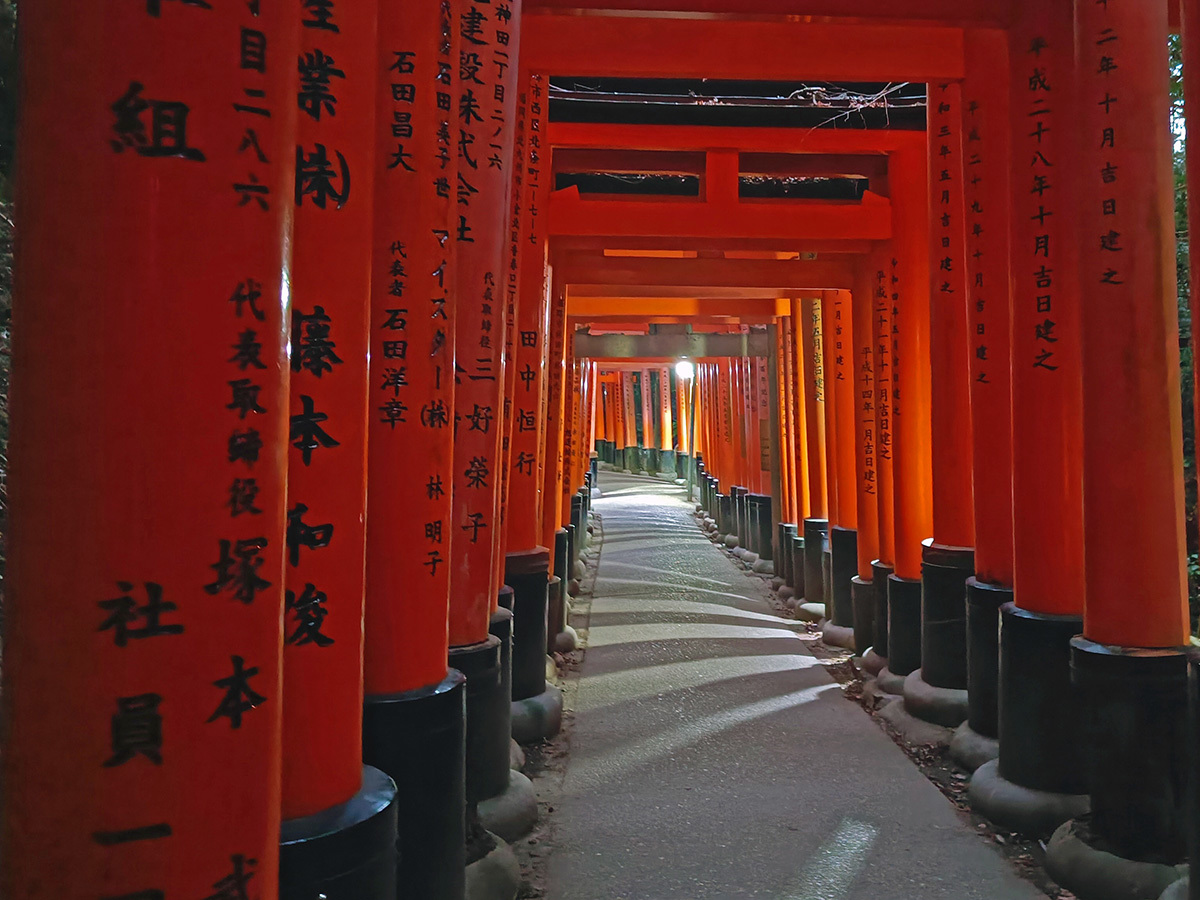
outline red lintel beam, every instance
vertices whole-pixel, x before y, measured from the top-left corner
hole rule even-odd
[[[775,299],[757,299],[657,298],[649,299],[612,297],[579,297],[569,294],[567,304],[567,316],[583,319],[592,319],[605,316],[619,316],[624,321],[640,320],[644,317],[659,316],[685,317],[696,316],[774,316],[788,313],[789,302]]]
[[[761,154],[805,155],[810,154],[858,154],[885,153],[897,150],[925,150],[925,130],[754,128],[722,126],[632,125],[626,124],[557,122],[551,124],[549,131],[550,142],[556,155],[563,149],[674,151],[705,151],[718,148],[736,150],[749,155],[752,161]]]
[[[558,236],[551,240],[551,252],[581,250],[639,251],[714,252],[786,252],[815,253],[827,258],[831,254],[845,254],[864,255],[872,250],[872,242],[868,240],[798,239],[786,236],[763,239],[745,238],[687,238],[676,236],[621,236],[617,238],[601,236]]]
[[[553,193],[550,204],[550,231],[552,235],[624,237],[667,237],[778,239],[782,234],[794,242],[808,239],[885,240],[891,237],[891,204],[887,199],[868,193],[861,203],[836,203],[824,201],[777,201],[716,204],[658,200],[586,200],[574,188]]]
[[[651,11],[691,14],[696,18],[731,15],[778,15],[816,17],[834,19],[876,19],[896,21],[951,23],[959,25],[986,25],[1002,23],[1009,13],[1010,0],[525,0],[526,23],[536,14],[572,11]]]
[[[601,256],[584,253],[567,253],[555,257],[556,272],[563,283],[570,285],[659,285],[675,287],[805,289],[848,289],[853,284],[854,272],[848,262],[793,260],[687,259]]]
[[[799,21],[705,20],[678,18],[534,15],[523,17],[522,61],[530,70],[556,76],[662,78],[694,78],[791,81],[809,80],[938,82],[964,77],[963,34],[960,28],[937,25],[838,24]]]

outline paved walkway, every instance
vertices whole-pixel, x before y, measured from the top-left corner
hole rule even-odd
[[[554,813],[555,847],[549,861],[547,900],[694,900],[751,897],[785,900],[1034,900],[1045,895],[1021,880],[862,710],[844,697],[798,636],[799,624],[771,614],[761,579],[748,577],[703,536],[686,510],[682,490],[650,479],[604,473],[595,509],[603,518],[603,542],[582,670],[574,701],[575,721],[563,791]]]

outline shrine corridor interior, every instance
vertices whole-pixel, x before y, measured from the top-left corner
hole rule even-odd
[[[0,0],[0,202],[14,205],[12,319],[0,285],[0,522],[4,530],[0,894],[6,900],[952,900],[1200,900],[1200,571],[1195,436],[1199,323],[1189,223],[1200,222],[1200,140],[1200,0]],[[17,23],[14,79],[4,78],[6,35]],[[2,138],[7,108],[16,109],[15,154]]]

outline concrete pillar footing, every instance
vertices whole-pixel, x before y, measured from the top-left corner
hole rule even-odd
[[[515,740],[510,740],[510,768],[514,770],[522,770],[526,762],[525,754],[522,748]]]
[[[562,690],[547,682],[542,693],[517,701],[513,701],[511,707],[513,737],[519,744],[533,744],[549,738],[559,733],[562,724],[563,702]]]
[[[1060,825],[1051,838],[1046,848],[1046,870],[1054,880],[1081,900],[1151,900],[1160,896],[1186,873],[1187,866],[1129,860],[1093,846],[1084,820],[1073,819]]]
[[[902,698],[905,676],[892,673],[886,665],[876,676],[876,683],[879,690],[885,693],[893,695]]]
[[[825,604],[817,602],[807,602],[796,605],[795,614],[797,618],[803,621],[814,622],[820,622],[826,618]]]
[[[560,633],[555,637],[554,646],[555,652],[566,654],[572,652],[578,648],[579,639],[576,631],[571,625],[566,625]]]
[[[871,646],[862,657],[862,667],[869,675],[877,677],[887,665],[887,658],[880,656]]]
[[[974,772],[987,762],[997,759],[999,755],[999,743],[998,738],[988,736],[975,731],[968,721],[961,724],[956,730],[950,745],[950,757],[961,767],[969,772]]]
[[[538,803],[535,789],[531,781],[522,773],[510,770],[508,787],[499,794],[478,803],[478,821],[487,831],[508,842],[516,841],[530,833],[538,821]]]
[[[519,864],[513,851],[506,843],[495,836],[490,835],[495,844],[491,851],[476,861],[467,866],[465,879],[466,887],[464,896],[465,900],[514,900],[520,888],[522,880]]]
[[[1189,900],[1189,889],[1190,883],[1189,878],[1184,878],[1170,885],[1160,896],[1159,900]]]
[[[1013,783],[1001,775],[999,760],[993,760],[983,764],[976,769],[968,786],[968,797],[973,809],[997,824],[1032,837],[1044,837],[1051,834],[1067,820],[1087,814],[1090,799],[1085,795],[1058,793],[1030,788]]]
[[[827,619],[821,623],[822,639],[828,645],[854,650],[855,646],[854,628],[837,625]]]
[[[761,557],[753,563],[752,568],[756,574],[769,575],[774,575],[776,570],[774,561],[769,559],[762,559]]]
[[[926,682],[923,677],[923,669],[917,669],[906,677],[903,692],[906,710],[912,715],[929,722],[949,728],[956,728],[967,719],[969,710],[967,690],[937,687]]]

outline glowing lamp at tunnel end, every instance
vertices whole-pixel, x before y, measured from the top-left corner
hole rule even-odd
[[[680,361],[676,365],[676,373],[679,379],[685,381],[691,380],[694,376],[695,368],[691,361],[685,359]]]

